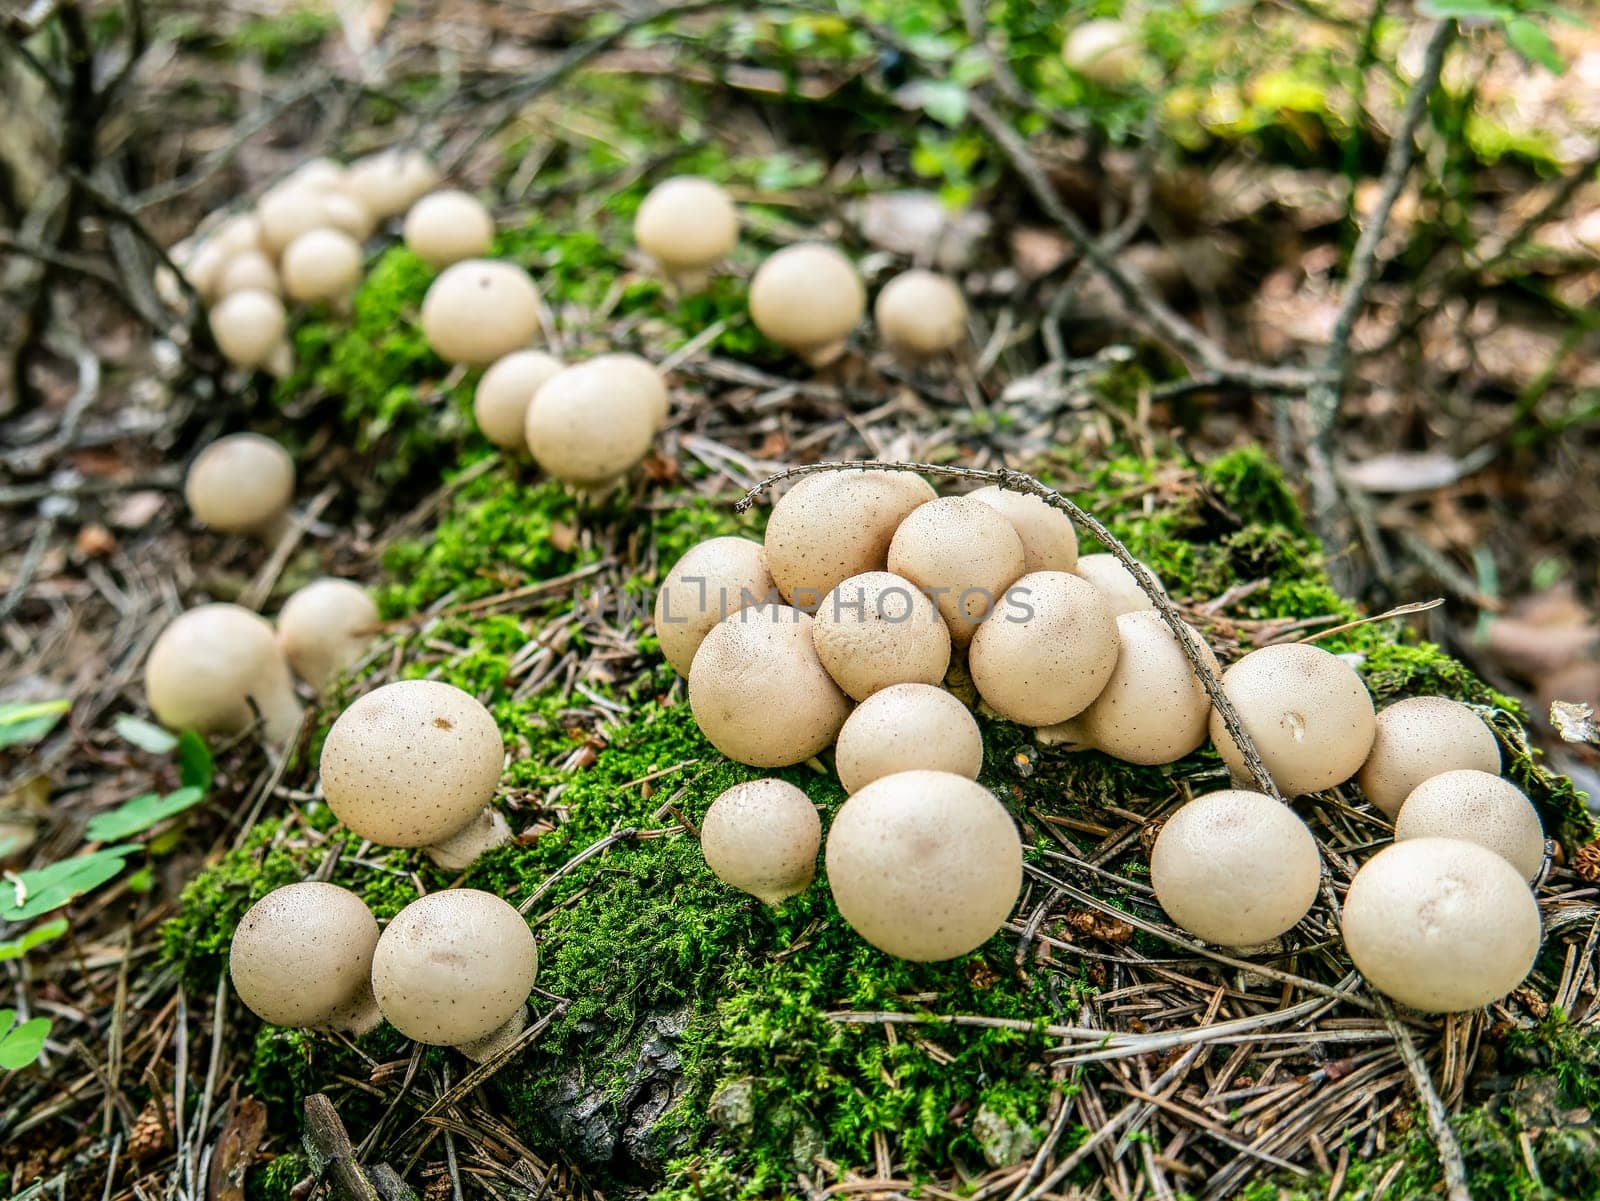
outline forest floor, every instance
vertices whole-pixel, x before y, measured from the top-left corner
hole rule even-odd
[[[1269,375],[1322,361],[1433,33],[1425,22],[1289,4],[1165,10],[1145,18],[1146,72],[1125,86],[1093,86],[1060,66],[1061,13],[995,3],[973,39],[962,7],[914,0],[855,19],[808,6],[749,13],[713,5],[628,27],[614,6],[281,8],[86,8],[92,105],[73,104],[71,5],[35,5],[6,30],[66,86],[7,76],[0,272],[18,372],[0,386],[0,857],[35,896],[0,899],[0,950],[16,1020],[50,1019],[37,1062],[0,1076],[0,1170],[23,1198],[298,1198],[332,1187],[300,1143],[304,1097],[328,1096],[366,1164],[387,1163],[425,1197],[891,1195],[1010,1197],[1431,1197],[1461,1168],[1480,1199],[1599,1196],[1600,866],[1577,785],[1600,797],[1595,753],[1547,727],[1551,700],[1599,702],[1596,299],[1600,294],[1600,39],[1552,22],[1561,75],[1530,65],[1481,25],[1453,40],[1378,245],[1334,425]],[[1171,807],[1227,778],[1209,749],[1162,770],[1043,748],[1009,722],[985,721],[985,779],[1024,823],[1029,878],[1015,920],[984,950],[949,965],[900,965],[854,939],[820,888],[773,912],[733,901],[705,870],[693,833],[712,797],[752,772],[723,761],[698,734],[636,602],[690,544],[762,525],[731,502],[792,462],[865,457],[1023,468],[1095,511],[1158,574],[1225,663],[1251,647],[1310,637],[1356,658],[1377,699],[1434,691],[1481,705],[1561,849],[1539,892],[1547,945],[1527,986],[1484,1013],[1439,1021],[1387,1013],[1351,970],[1326,901],[1272,955],[1246,964],[1183,938],[1150,899],[1144,847]],[[437,362],[415,325],[430,270],[387,235],[374,241],[354,313],[297,316],[295,371],[278,382],[222,372],[190,312],[168,309],[149,287],[150,243],[166,246],[316,154],[345,158],[406,138],[426,146],[452,179],[495,199],[501,255],[541,282],[549,346],[564,356],[634,349],[670,371],[674,419],[625,491],[584,503],[484,443],[469,419],[473,376]],[[448,679],[487,700],[512,746],[500,799],[519,838],[463,877],[524,907],[542,945],[535,1023],[513,1056],[480,1069],[381,1032],[356,1043],[261,1027],[225,986],[226,947],[238,915],[271,886],[311,877],[355,888],[381,918],[456,878],[340,831],[317,796],[316,750],[343,700],[390,678]],[[326,573],[370,582],[387,619],[381,642],[280,755],[248,737],[206,749],[145,725],[142,660],[166,619],[207,597],[274,611],[293,588]],[[972,299],[977,338],[961,361],[910,370],[863,341],[823,374],[802,369],[749,326],[743,282],[767,249],[813,236],[842,240],[873,285],[913,261],[956,274]],[[247,427],[281,439],[300,465],[296,524],[276,551],[194,529],[180,498],[183,463],[218,433]],[[748,221],[729,276],[687,301],[670,296],[629,244],[630,215],[654,181],[687,171],[723,180]],[[1344,865],[1388,835],[1380,816],[1338,789],[1301,807]],[[69,239],[51,179],[83,120],[93,127]],[[1166,311],[1250,370],[1231,376],[1150,327]],[[1083,262],[1081,223],[1135,276],[1133,301]],[[829,810],[842,798],[830,778],[804,766],[788,772]],[[203,800],[166,818],[146,800],[193,785]],[[63,862],[75,873],[47,906],[38,873]],[[1437,598],[1438,606],[1365,625],[1360,617]]]

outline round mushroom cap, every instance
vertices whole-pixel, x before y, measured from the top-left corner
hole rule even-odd
[[[707,634],[695,654],[688,677],[688,693],[692,714],[707,739],[727,757],[751,766],[776,767],[802,762],[833,743],[849,711],[849,702],[823,668],[813,646],[811,617],[788,606],[764,603],[748,606],[716,624]]]
[[[185,498],[196,521],[226,533],[251,533],[270,529],[291,505],[295,484],[294,461],[280,444],[265,436],[249,432],[227,435],[207,445],[190,464],[185,481]]]
[[[1041,498],[1031,494],[987,486],[968,494],[971,499],[980,501],[995,509],[1011,523],[1022,542],[1026,572],[1053,571],[1075,571],[1078,564],[1078,542],[1072,520],[1063,512],[1050,506]]]
[[[277,888],[255,903],[242,917],[231,940],[229,967],[234,987],[244,1005],[263,1020],[277,1026],[296,1028],[319,1027],[329,1022],[343,1006],[367,992],[379,927],[365,903],[352,892],[331,883],[303,882]]]
[[[243,290],[228,295],[209,309],[209,324],[212,335],[223,355],[236,366],[252,368],[266,364],[284,338],[287,326],[284,306],[275,294],[257,290]]]
[[[404,221],[403,234],[405,245],[416,255],[437,269],[465,259],[480,258],[488,253],[494,237],[494,220],[486,207],[472,195],[460,190],[448,189],[427,194],[411,206]]]
[[[340,190],[360,201],[374,218],[381,221],[404,212],[425,194],[437,186],[440,179],[438,171],[420,151],[393,148],[361,158],[347,168]]]
[[[348,579],[320,578],[296,590],[285,603],[278,617],[278,641],[294,671],[320,692],[336,675],[360,659],[375,634],[380,621],[378,608],[366,589]]]
[[[256,210],[260,226],[263,247],[269,255],[281,256],[290,245],[303,235],[324,226],[326,219],[322,193],[309,187],[279,187],[262,196]]]
[[[1356,873],[1344,901],[1341,922],[1346,949],[1370,985],[1398,1002],[1425,1012],[1463,1012],[1478,1009],[1510,993],[1534,966],[1542,929],[1536,900],[1517,870],[1496,853],[1471,841],[1428,837],[1398,842],[1378,852]]]
[[[1289,797],[1333,787],[1351,778],[1366,759],[1375,738],[1376,722],[1371,696],[1353,668],[1333,654],[1310,644],[1281,644],[1254,650],[1232,665],[1222,676],[1223,688],[1278,788]],[[1215,709],[1209,717],[1211,738],[1236,780],[1248,777],[1243,756]]]
[[[1315,840],[1303,821],[1288,806],[1261,793],[1229,790],[1200,796],[1179,808],[1163,825],[1150,855],[1151,881],[1161,906],[1175,923],[1201,939],[1224,946],[1249,946],[1269,941],[1293,927],[1310,910],[1320,886],[1320,860]]]
[[[777,595],[761,545],[749,539],[729,536],[708,539],[690,548],[667,572],[655,596],[654,627],[665,659],[680,676],[687,677],[699,647],[713,627],[732,614],[756,603],[775,603]]]
[[[764,536],[769,569],[782,596],[801,609],[812,610],[842,580],[865,572],[885,570],[889,548],[898,526],[914,509],[937,495],[926,481],[912,473],[884,470],[826,472],[802,477],[773,505]]]
[[[1141,46],[1137,32],[1116,18],[1100,18],[1086,21],[1073,28],[1063,42],[1062,59],[1068,67],[1089,79],[1104,86],[1113,86],[1126,82],[1138,68]]]
[[[234,733],[248,728],[255,718],[251,702],[261,711],[267,738],[277,742],[293,733],[302,715],[288,666],[269,623],[253,612],[233,604],[208,604],[191,609],[173,620],[155,641],[144,669],[147,702],[160,723],[174,730],[192,729],[200,733]]]
[[[825,855],[829,885],[842,917],[870,944],[900,958],[923,962],[952,959],[978,948],[1001,928],[1016,902],[1022,879],[1021,842],[1011,815],[989,791],[964,775],[919,769],[876,779],[845,801],[830,826]]]
[[[232,255],[214,241],[208,240],[198,245],[181,243],[173,248],[170,257],[197,293],[206,300],[214,300],[217,296],[222,271]]]
[[[727,192],[713,181],[695,176],[678,176],[663,181],[650,190],[635,214],[633,230],[637,245],[669,272],[701,270],[714,264],[730,252],[738,241],[739,225],[737,210]]]
[[[1074,572],[1099,588],[1105,597],[1113,615],[1154,608],[1154,602],[1141,588],[1130,571],[1114,556],[1108,553],[1097,553],[1079,557]],[[1164,596],[1167,592],[1158,577],[1141,561]]]
[[[252,213],[238,213],[224,216],[218,213],[216,222],[204,235],[206,243],[216,246],[223,254],[232,257],[251,251],[263,251],[262,231],[259,219]]]
[[[865,310],[865,290],[854,264],[832,245],[804,243],[788,246],[766,258],[750,283],[748,303],[753,321],[760,331],[773,341],[804,356],[826,357],[829,350],[841,344],[859,322]]]
[[[493,443],[505,449],[527,451],[525,430],[527,411],[537,390],[564,367],[560,360],[542,351],[521,350],[503,356],[487,368],[477,386],[474,396],[474,415],[482,432]]]
[[[385,928],[372,959],[372,986],[380,1011],[405,1037],[424,1044],[455,1046],[484,1038],[512,1020],[525,1003],[537,977],[538,959],[534,936],[519,912],[500,897],[474,889],[455,888],[429,894],[407,905]]]
[[[630,367],[594,360],[561,370],[539,387],[525,417],[525,440],[537,464],[551,476],[583,488],[605,485],[623,475],[648,455],[657,427],[654,395],[642,388],[639,373]]]
[[[1157,612],[1148,610],[1122,614],[1115,619],[1120,646],[1115,667],[1100,694],[1076,719],[1087,743],[1119,760],[1144,765],[1171,764],[1205,743],[1212,703],[1178,641]],[[1222,672],[1213,653],[1196,631],[1186,625],[1214,676]]]
[[[1543,866],[1546,838],[1537,812],[1521,789],[1497,775],[1471,768],[1446,771],[1419,784],[1403,804],[1395,821],[1395,841],[1432,837],[1455,838],[1481,845],[1505,858],[1529,883],[1538,876]]]
[[[1377,713],[1376,734],[1370,753],[1358,774],[1358,783],[1369,800],[1392,820],[1418,785],[1442,773],[1465,769],[1497,775],[1502,764],[1496,737],[1483,720],[1468,706],[1443,697],[1427,696],[1400,700]]]
[[[424,297],[421,313],[422,329],[433,351],[448,362],[482,366],[527,345],[539,329],[539,297],[533,282],[524,269],[508,263],[477,259],[453,263],[435,278]]]
[[[935,498],[919,506],[902,521],[890,544],[887,560],[889,570],[915,583],[932,597],[948,627],[954,645],[966,647],[987,617],[1002,608],[1008,590],[1025,574],[1025,557],[1020,537],[1009,521],[996,508],[965,496]]]
[[[345,233],[359,242],[365,242],[373,233],[376,223],[374,217],[357,198],[342,191],[330,191],[321,196],[324,224],[328,227]]]
[[[1026,725],[1047,726],[1076,716],[1092,703],[1107,685],[1119,660],[1119,629],[1096,588],[1076,576],[1066,572],[1041,572],[1022,576],[1009,589],[993,616],[978,627],[970,648],[968,663],[973,682],[983,699],[1003,716]]]
[[[619,379],[628,378],[630,387],[649,400],[657,429],[665,425],[669,415],[670,399],[665,379],[657,367],[644,358],[636,354],[616,352],[604,354],[586,361],[586,366],[600,366]]]
[[[384,685],[356,699],[337,719],[326,737],[319,764],[324,795],[333,814],[358,836],[387,847],[420,847],[443,841],[472,822],[492,800],[500,779],[504,752],[500,733],[490,712],[470,694],[441,681],[411,680]]]
[[[841,728],[836,746],[835,760],[840,783],[852,795],[877,779],[917,769],[945,772],[976,780],[983,763],[983,743],[977,723],[964,703],[944,689],[917,682],[886,687],[858,705]]]
[[[326,192],[342,187],[346,171],[338,162],[326,157],[317,157],[307,161],[296,168],[277,186],[282,189],[302,188],[316,192]]]
[[[910,581],[887,572],[867,572],[844,580],[824,598],[814,614],[813,636],[820,661],[837,684],[854,700],[863,700],[883,688],[900,683],[936,684],[942,681],[949,664],[951,643],[948,629],[931,599]]]
[[[816,858],[821,844],[821,823],[815,806],[801,789],[780,779],[760,779],[736,785],[714,799],[701,825],[701,846],[707,864],[720,880],[772,906],[805,890],[814,879]]]
[[[284,288],[292,298],[304,302],[333,300],[353,293],[361,278],[361,246],[352,236],[339,230],[321,227],[300,235],[284,251],[281,261]]]
[[[890,280],[879,293],[874,308],[875,321],[880,335],[891,348],[914,357],[928,357],[954,349],[967,340],[967,305],[959,287],[945,275],[922,269],[911,269]]]
[[[217,296],[226,296],[238,291],[253,290],[277,295],[281,290],[278,274],[271,260],[259,250],[246,250],[233,255],[224,263],[215,279],[214,292]]]

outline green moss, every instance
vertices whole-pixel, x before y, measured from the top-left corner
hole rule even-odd
[[[297,1184],[311,1174],[310,1159],[300,1152],[296,1151],[276,1155],[265,1163],[252,1166],[246,1173],[245,1201],[291,1201],[292,1192]]]

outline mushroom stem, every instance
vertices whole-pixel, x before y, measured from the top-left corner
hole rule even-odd
[[[1094,749],[1082,725],[1081,717],[1073,717],[1058,723],[1035,728],[1034,732],[1035,740],[1040,746],[1058,747],[1067,752],[1079,752]]]
[[[385,1020],[379,1009],[369,980],[362,989],[330,1014],[325,1024],[326,1029],[340,1031],[359,1038],[369,1033]]]
[[[293,692],[292,684],[286,677],[281,688],[263,688],[252,695],[252,699],[259,709],[263,725],[263,734],[268,741],[275,744],[285,743],[297,733],[303,716],[303,707]]]
[[[813,368],[821,369],[831,364],[844,355],[848,345],[845,339],[838,340],[797,352],[802,359]]]
[[[528,1008],[525,1004],[520,1006],[510,1019],[500,1027],[484,1037],[457,1045],[456,1049],[476,1063],[483,1063],[495,1057],[523,1033],[528,1023]]]
[[[423,848],[435,864],[449,871],[465,871],[482,853],[511,840],[512,834],[504,817],[492,807],[486,807],[463,828],[446,838]]]
[[[705,291],[709,285],[712,275],[710,268],[682,268],[670,271],[664,270],[666,281],[673,293],[680,297],[694,295]]]

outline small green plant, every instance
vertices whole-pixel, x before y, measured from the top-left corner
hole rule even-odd
[[[27,1066],[38,1060],[53,1023],[48,1018],[36,1018],[20,1023],[16,1022],[16,1012],[11,1009],[0,1009],[0,1052],[0,1070],[16,1070]]]
[[[39,702],[25,702],[0,705],[0,749],[37,742],[51,731],[70,707],[68,699]]]

